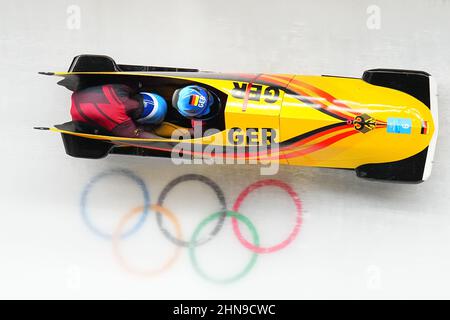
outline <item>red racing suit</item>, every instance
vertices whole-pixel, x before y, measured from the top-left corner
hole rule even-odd
[[[113,135],[125,137],[144,138],[149,138],[153,137],[143,131],[133,120],[138,118],[142,111],[143,106],[142,101],[133,91],[130,87],[120,84],[109,84],[99,86],[91,87],[72,93],[71,117],[73,121],[87,123],[96,127],[99,127]]]

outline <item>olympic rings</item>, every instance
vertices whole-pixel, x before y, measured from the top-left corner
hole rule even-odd
[[[86,208],[87,198],[89,193],[95,184],[100,180],[106,177],[116,175],[121,175],[131,179],[139,186],[142,191],[144,200],[143,213],[135,225],[127,232],[120,236],[123,238],[126,238],[138,230],[143,224],[148,213],[148,208],[150,204],[150,198],[148,189],[145,183],[141,178],[136,175],[131,171],[126,169],[113,169],[101,173],[96,176],[92,179],[90,181],[82,191],[81,200],[81,212],[83,220],[91,231],[101,237],[107,239],[111,239],[112,235],[103,232],[93,225],[91,221],[88,216],[88,212]]]
[[[243,277],[252,269],[256,262],[258,254],[254,251],[249,261],[242,271],[235,275],[231,277],[223,279],[216,279],[209,276],[200,268],[195,252],[196,245],[194,245],[201,230],[209,223],[214,220],[223,216],[223,212],[218,212],[211,215],[206,218],[198,225],[193,234],[191,238],[189,249],[189,254],[193,265],[195,270],[204,278],[208,280],[213,282],[225,284],[237,281]],[[244,216],[239,213],[230,211],[226,211],[225,213],[227,217],[231,217],[234,219],[239,220],[245,224],[246,224],[252,234],[253,240],[255,246],[259,246],[259,236],[257,232],[255,227],[248,218]]]
[[[179,177],[175,179],[168,183],[161,193],[158,199],[157,204],[163,207],[163,203],[166,198],[168,193],[178,184],[188,181],[199,181],[211,187],[215,193],[221,205],[221,212],[223,212],[222,216],[219,217],[217,224],[215,227],[206,238],[196,241],[194,245],[198,246],[203,244],[209,241],[214,236],[219,232],[223,225],[226,215],[226,203],[224,194],[222,190],[215,182],[208,178],[202,175],[196,174],[188,174]],[[179,238],[173,236],[168,230],[163,227],[161,215],[157,213],[157,219],[158,225],[163,234],[171,241],[177,245],[180,246],[188,247],[192,245],[189,241],[186,241]]]
[[[175,251],[168,260],[160,268],[153,270],[140,270],[136,268],[129,265],[123,257],[119,249],[119,244],[120,236],[127,221],[138,214],[144,211],[145,207],[137,207],[132,209],[129,213],[122,217],[114,233],[112,238],[113,242],[113,251],[121,266],[126,270],[131,273],[146,276],[153,276],[159,274],[164,271],[168,269],[175,261],[178,257],[181,251],[181,247],[177,246],[176,247]],[[182,237],[181,229],[180,225],[174,214],[169,210],[158,205],[151,205],[150,209],[153,211],[158,211],[172,222],[175,227],[177,237]]]
[[[129,272],[145,276],[152,276],[167,270],[179,256],[182,247],[187,247],[189,251],[189,256],[195,271],[202,277],[210,281],[223,284],[237,281],[246,275],[255,265],[258,254],[272,253],[285,248],[298,236],[302,222],[302,205],[298,195],[289,185],[279,180],[269,179],[257,181],[244,189],[237,198],[231,211],[227,209],[224,193],[216,183],[207,177],[197,174],[187,174],[174,179],[165,186],[158,199],[157,204],[151,205],[149,191],[144,181],[129,170],[123,169],[112,169],[99,174],[90,180],[83,190],[81,196],[81,215],[88,228],[100,237],[112,240],[113,252],[122,267]],[[293,201],[296,208],[296,223],[293,229],[286,239],[280,243],[270,247],[260,247],[260,239],[255,227],[248,217],[238,213],[242,203],[252,191],[267,186],[274,186],[286,191]],[[112,234],[102,232],[91,222],[87,208],[88,196],[94,185],[103,178],[114,175],[124,176],[135,182],[141,189],[144,200],[144,204],[133,209],[121,218],[117,226]],[[222,279],[214,278],[206,274],[199,265],[195,249],[213,238],[221,229],[227,217],[231,218],[233,230],[239,241],[252,252],[251,258],[242,271],[235,275]],[[206,217],[195,229],[188,242],[183,240],[180,224],[173,213],[163,206],[164,201],[169,193],[176,185],[186,181],[199,181],[212,188],[220,203],[220,211]],[[120,240],[136,232],[144,223],[150,209],[156,213],[158,226],[165,236],[169,240],[177,246],[174,252],[162,266],[153,270],[143,270],[130,265],[124,258],[119,248]],[[218,222],[215,227],[206,238],[198,239],[201,231],[208,224],[217,218]],[[243,222],[249,229],[252,236],[252,243],[244,238],[239,228],[239,221]],[[173,224],[175,228],[174,236],[163,226],[162,216],[168,218]],[[128,221],[140,213],[142,213],[133,227],[128,232],[123,232]]]
[[[269,179],[258,181],[250,185],[240,193],[236,201],[233,206],[233,211],[238,212],[243,201],[253,190],[267,186],[276,186],[286,191],[292,199],[296,207],[297,216],[296,217],[296,223],[292,231],[286,239],[280,243],[270,247],[260,247],[257,245],[252,244],[245,239],[240,231],[236,217],[232,217],[233,230],[241,243],[250,250],[256,253],[272,253],[281,250],[291,243],[298,235],[302,222],[302,217],[301,213],[302,209],[302,205],[297,193],[287,184],[279,180]]]

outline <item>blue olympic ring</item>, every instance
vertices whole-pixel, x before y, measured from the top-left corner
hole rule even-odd
[[[112,234],[107,233],[103,232],[96,227],[90,220],[86,205],[87,201],[87,197],[93,186],[100,180],[106,177],[114,175],[121,175],[131,179],[139,186],[142,191],[144,199],[144,210],[138,221],[136,223],[131,229],[120,236],[122,239],[127,237],[131,235],[137,231],[142,225],[145,221],[148,214],[148,208],[150,205],[150,195],[147,187],[144,181],[139,177],[131,171],[126,169],[113,169],[101,173],[94,177],[89,182],[83,190],[81,197],[81,211],[82,217],[89,229],[97,235],[103,238],[108,239],[112,239]]]

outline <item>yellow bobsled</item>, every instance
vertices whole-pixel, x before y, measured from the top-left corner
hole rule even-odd
[[[366,71],[361,79],[335,76],[311,76],[288,74],[235,74],[204,72],[192,69],[127,65],[118,65],[110,58],[105,56],[83,55],[75,58],[68,72],[44,73],[64,77],[59,83],[72,91],[91,86],[110,83],[122,83],[141,90],[149,89],[170,101],[175,90],[190,84],[202,85],[216,96],[216,116],[208,121],[208,131],[200,136],[192,136],[181,140],[173,137],[173,128],[184,127],[174,109],[170,110],[160,131],[167,139],[138,139],[118,137],[103,134],[94,128],[83,127],[71,122],[55,126],[51,130],[62,134],[67,154],[77,157],[99,158],[111,153],[159,156],[172,156],[174,150],[193,157],[232,157],[236,159],[258,159],[266,157],[284,164],[291,165],[355,169],[359,177],[392,181],[419,182],[426,180],[430,175],[438,131],[438,113],[436,84],[428,73],[420,71],[377,69]],[[263,154],[260,149],[269,150]]]

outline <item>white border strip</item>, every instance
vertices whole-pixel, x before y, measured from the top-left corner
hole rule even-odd
[[[430,107],[433,118],[434,126],[434,133],[429,145],[427,154],[423,176],[422,180],[425,181],[429,178],[431,174],[433,161],[436,147],[439,128],[438,105],[438,97],[437,86],[436,82],[432,76],[429,77],[430,95]]]

